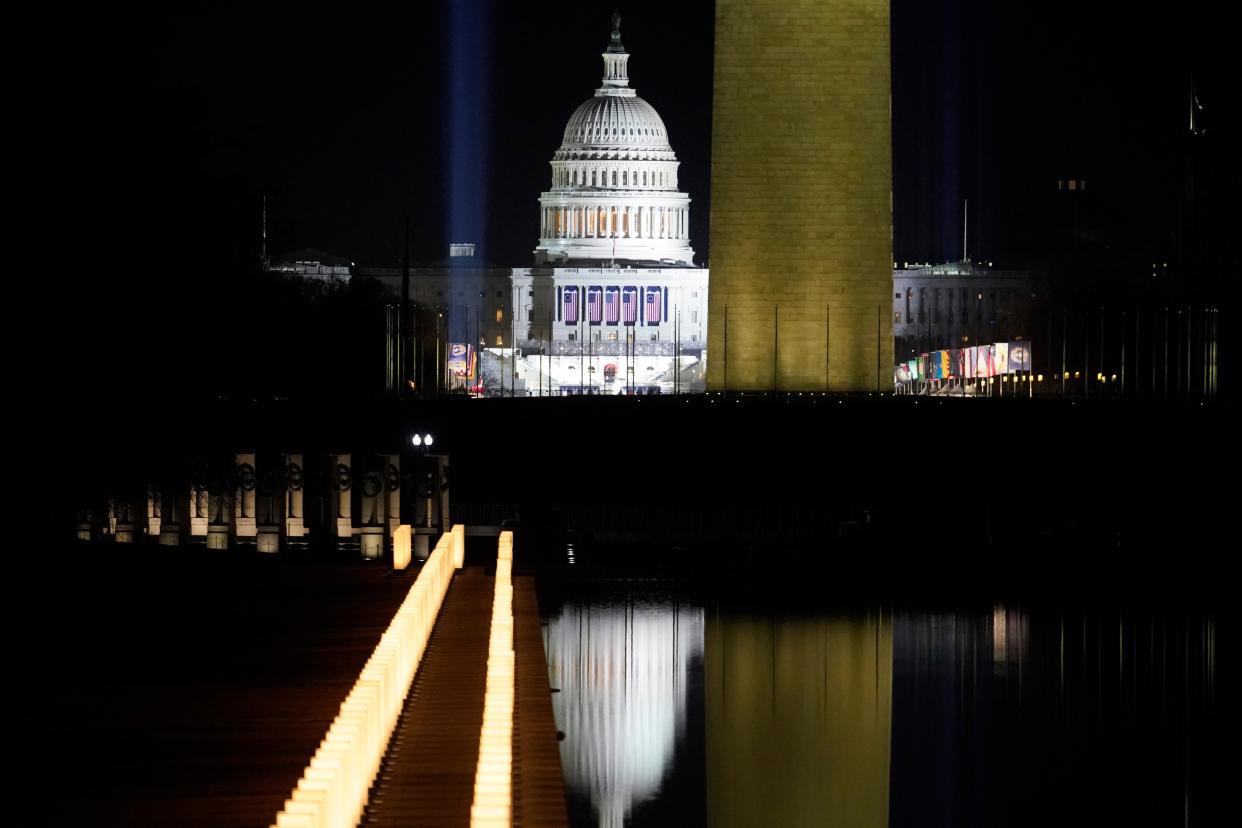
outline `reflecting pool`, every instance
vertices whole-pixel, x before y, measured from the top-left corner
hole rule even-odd
[[[1148,607],[990,605],[931,610],[888,606],[784,606],[778,601],[733,601],[699,593],[672,581],[599,581],[574,585],[547,619],[545,641],[572,821],[575,825],[846,826],[959,826],[1078,824],[1222,825],[1226,785],[1216,707],[1217,620],[1210,613]]]

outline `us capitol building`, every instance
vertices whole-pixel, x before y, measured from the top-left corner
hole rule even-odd
[[[449,256],[430,266],[410,268],[410,299],[414,305],[415,351],[412,369],[405,373],[417,388],[481,388],[484,393],[525,396],[700,391],[704,389],[708,298],[708,269],[695,266],[688,232],[690,196],[678,190],[678,162],[660,114],[629,85],[628,54],[621,42],[618,19],[614,17],[611,41],[603,55],[604,79],[594,95],[572,113],[551,163],[551,187],[539,196],[539,238],[531,267],[503,267],[475,257],[473,243],[452,244]],[[273,267],[309,276],[368,278],[381,281],[395,297],[401,293],[402,269],[347,266],[311,251],[299,251]],[[390,389],[400,380],[390,336],[387,376]],[[396,326],[395,310],[390,313],[390,330]]]

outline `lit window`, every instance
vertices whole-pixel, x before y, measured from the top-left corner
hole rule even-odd
[[[503,346],[503,337],[499,335],[496,337],[496,341],[495,343],[497,347]]]
[[[1071,178],[1068,182],[1068,189],[1071,191],[1075,191],[1077,188],[1077,181]]]
[[[503,309],[498,309],[495,315],[495,319],[498,323],[503,321],[504,315]]]

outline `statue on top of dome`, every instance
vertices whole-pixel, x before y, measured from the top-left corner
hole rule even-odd
[[[611,18],[612,31],[610,44],[608,48],[608,52],[625,52],[624,48],[621,42],[620,26],[621,24],[621,15],[618,9],[614,9]]]

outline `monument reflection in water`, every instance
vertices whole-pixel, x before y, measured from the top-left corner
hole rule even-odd
[[[1080,824],[1146,823],[1216,825],[1228,810],[1227,748],[1217,710],[1216,623],[1212,615],[1169,608],[979,606],[940,613],[878,606],[841,615],[825,608],[802,612],[772,607],[687,606],[647,584],[645,597],[604,598],[597,584],[549,623],[547,645],[558,725],[566,734],[562,752],[574,824],[754,826],[962,826]]]
[[[689,674],[700,671],[703,651],[703,608],[681,604],[667,596],[640,595],[627,591],[596,596],[588,602],[569,604],[547,626],[545,642],[551,685],[561,690],[552,697],[557,725],[567,735],[561,746],[561,757],[570,798],[588,799],[600,826],[622,826],[634,807],[659,796],[677,749],[686,736]]]
[[[808,825],[880,828],[888,823],[893,634],[891,616],[876,612],[859,617],[727,614],[710,613],[706,633],[707,824],[713,826]]]

